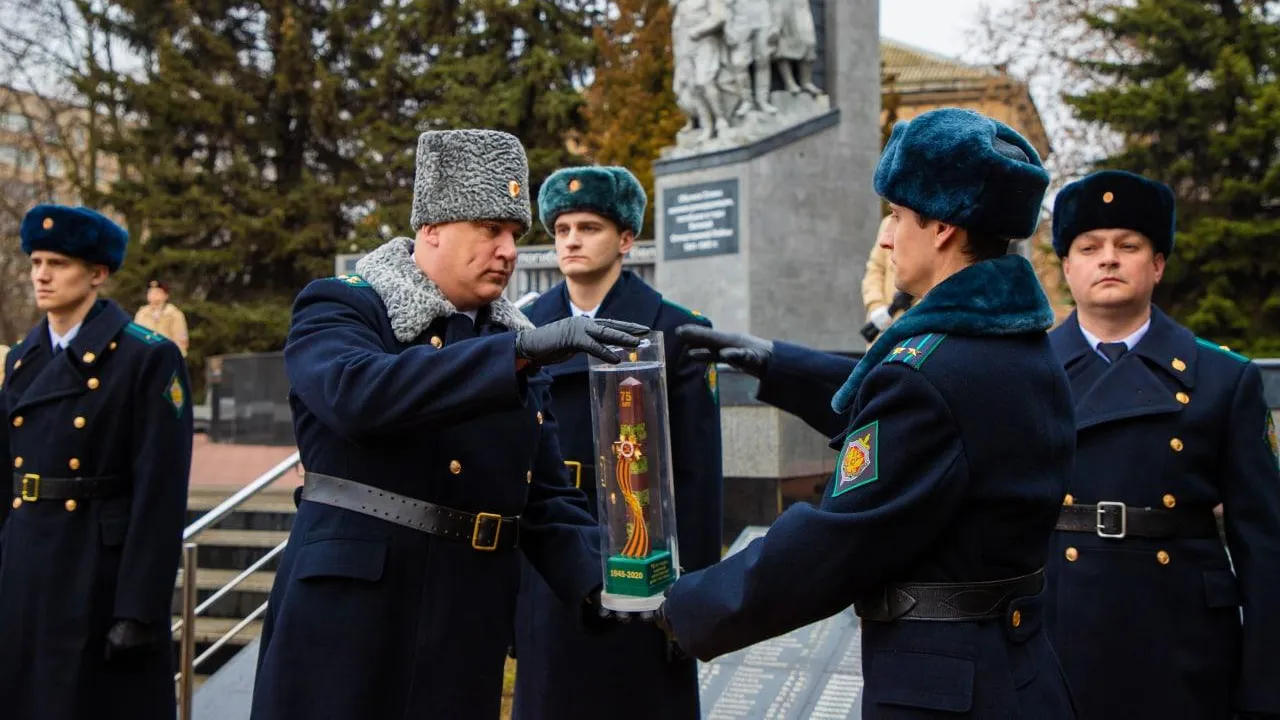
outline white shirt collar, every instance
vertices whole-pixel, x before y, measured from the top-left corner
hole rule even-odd
[[[61,347],[66,348],[77,335],[83,325],[83,321],[69,330],[66,335],[60,336],[54,331],[51,325],[49,327],[49,333],[52,347],[55,352]]]
[[[1151,320],[1149,316],[1147,321],[1133,333],[1120,341],[1126,344],[1128,350],[1132,350],[1149,330]],[[1098,345],[1103,341],[1100,338],[1092,334],[1081,325],[1080,329],[1086,341],[1096,354],[1106,359],[1106,356],[1098,349]]]
[[[472,310],[460,311],[460,313],[468,317],[474,324],[476,320],[478,315],[478,309],[474,309]]]
[[[590,318],[594,319],[600,307],[599,305],[589,310],[582,309],[577,306],[570,300],[569,305],[573,316],[577,316],[584,315]]]

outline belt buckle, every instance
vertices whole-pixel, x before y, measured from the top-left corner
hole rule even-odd
[[[489,552],[497,550],[501,529],[502,516],[497,514],[481,512],[476,515],[473,527],[473,531],[471,539],[471,547],[476,550]],[[488,544],[481,544],[479,540],[482,524],[486,520],[494,521],[494,527],[492,543]]]
[[[25,502],[34,502],[39,500],[40,478],[39,474],[32,474],[28,473],[23,475],[21,482],[21,490],[20,497]]]
[[[1117,539],[1122,539],[1126,537],[1127,521],[1127,507],[1123,502],[1101,501],[1097,503],[1096,518],[1096,533],[1099,537]],[[1111,513],[1118,511],[1119,523],[1118,533],[1114,529],[1114,524],[1107,521],[1115,516]]]
[[[575,488],[580,488],[583,464],[579,461],[565,460],[564,465],[570,468],[574,477],[574,484]]]

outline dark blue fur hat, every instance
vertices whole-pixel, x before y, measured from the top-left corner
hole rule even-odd
[[[970,110],[943,107],[896,124],[875,171],[874,186],[877,193],[891,203],[911,209],[923,217],[953,224],[970,231],[1008,239],[1020,239],[1034,235],[1049,177],[1036,150],[1025,138],[1007,125]]]
[[[547,232],[554,236],[554,228],[557,217],[566,212],[591,212],[607,218],[616,223],[620,231],[630,230],[638,237],[641,233],[647,200],[643,187],[637,178],[624,167],[590,166],[561,169],[552,174],[541,187],[538,200],[540,219]]]
[[[50,251],[104,265],[112,272],[117,271],[123,262],[129,235],[122,227],[100,213],[89,208],[42,204],[31,209],[25,216],[21,225],[20,234],[22,251],[28,255],[35,251]]]
[[[1065,186],[1058,194],[1053,208],[1053,247],[1059,257],[1066,256],[1074,239],[1080,235],[1095,229],[1126,229],[1138,232],[1150,239],[1156,252],[1168,258],[1173,251],[1175,228],[1175,196],[1168,185],[1126,171],[1106,170],[1096,172]]]

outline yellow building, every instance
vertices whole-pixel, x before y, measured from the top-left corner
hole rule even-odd
[[[902,43],[881,37],[882,87],[882,124],[890,119],[907,120],[938,107],[962,107],[972,109],[1009,125],[1027,138],[1043,158],[1048,158],[1053,150],[1027,84],[1008,74],[1005,67],[971,65]],[[1027,252],[1053,305],[1059,322],[1071,312],[1070,296],[1065,286],[1058,260],[1051,248],[1051,222],[1047,210]]]

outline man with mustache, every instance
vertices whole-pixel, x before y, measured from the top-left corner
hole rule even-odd
[[[1074,451],[1074,425],[1066,376],[1055,361],[1046,333],[1055,318],[1029,261],[1006,253],[1010,240],[1033,235],[1049,178],[1032,146],[1010,127],[972,111],[945,107],[896,124],[873,176],[876,192],[890,203],[893,231],[884,241],[891,251],[899,289],[919,298],[857,362],[790,344],[687,325],[678,331],[686,342],[761,378],[757,398],[803,418],[839,449],[836,468],[818,504],[796,503],[778,517],[766,535],[707,569],[684,575],[671,587],[657,619],[683,650],[705,661],[854,607],[861,620],[864,718],[946,717],[1056,719],[1074,718],[1068,691],[1043,626],[1042,568]]]
[[[411,223],[415,237],[393,239],[360,260],[357,275],[314,281],[297,297],[284,353],[295,431],[306,474],[297,513],[275,583],[262,639],[251,717],[258,719],[497,718],[523,552],[565,604],[581,610],[583,622],[599,622],[598,593],[602,584],[598,531],[582,492],[573,487],[560,453],[546,375],[541,369],[585,351],[612,363],[620,360],[606,345],[636,347],[647,326],[575,316],[537,329],[502,295],[516,262],[515,241],[531,224],[527,158],[519,140],[505,132],[461,130],[420,135]]]
[[[1273,417],[1265,403],[1260,369],[1248,359],[1194,335],[1151,304],[1175,243],[1175,198],[1168,185],[1123,171],[1101,171],[1063,188],[1053,207],[1053,240],[1077,310],[1050,336],[1070,379],[1078,423],[1076,464],[1065,495],[1047,571],[1051,596],[1047,624],[1083,718],[1098,720],[1141,718],[1280,718],[1280,665],[1275,662],[1280,627],[1280,481]],[[1212,508],[1223,505],[1228,553],[1222,545]]]
[[[534,324],[545,325],[576,316],[619,319],[650,326],[664,333],[679,558],[683,571],[698,570],[719,560],[721,549],[722,490],[720,417],[714,365],[690,358],[673,330],[682,324],[712,325],[704,317],[672,303],[621,265],[642,228],[647,199],[642,184],[623,167],[576,167],[557,171],[541,186],[539,216],[553,238],[564,281],[544,294],[528,312]],[[516,652],[519,660],[513,717],[520,720],[571,718],[580,708],[609,707],[607,715],[615,720],[660,718],[696,720],[700,716],[697,672],[694,660],[687,656],[667,658],[664,634],[650,623],[633,622],[606,635],[589,636],[578,626],[577,609],[558,600],[540,574],[526,563],[517,618]],[[596,511],[595,435],[586,358],[580,356],[547,368],[554,380],[552,394],[560,418],[561,449]]]

